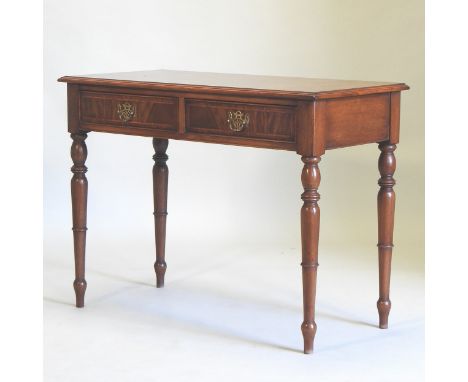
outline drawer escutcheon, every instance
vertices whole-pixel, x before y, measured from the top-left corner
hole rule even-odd
[[[248,127],[250,119],[249,114],[241,111],[229,111],[228,114],[227,122],[229,127],[232,131],[239,132],[243,130],[244,128]]]
[[[119,117],[123,122],[127,122],[129,121],[135,116],[136,112],[136,106],[133,105],[127,102],[123,103],[119,103],[117,106],[117,113]]]

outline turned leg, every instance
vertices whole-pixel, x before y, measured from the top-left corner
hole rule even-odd
[[[73,165],[71,169],[73,176],[71,180],[72,211],[73,221],[74,250],[75,266],[75,279],[73,284],[76,297],[76,307],[84,307],[84,297],[87,284],[85,277],[85,257],[86,235],[87,199],[88,183],[85,174],[87,170],[85,163],[87,156],[87,148],[85,142],[87,135],[83,133],[70,134],[73,141],[71,148],[71,157],[73,161]]]
[[[309,157],[303,156],[302,159],[304,165],[301,178],[304,190],[301,196],[303,203],[301,211],[302,266],[303,288],[303,298],[304,320],[301,326],[304,342],[304,353],[308,354],[313,351],[314,338],[316,333],[315,312],[316,284],[317,277],[320,210],[318,204],[320,197],[318,190],[320,182],[320,173],[318,165],[321,157]]]
[[[379,148],[381,152],[379,159],[378,166],[381,177],[378,182],[380,188],[377,199],[378,203],[378,244],[379,266],[379,298],[377,302],[377,306],[379,314],[379,327],[385,330],[388,326],[388,318],[391,307],[391,302],[389,296],[390,283],[391,263],[393,244],[394,211],[395,209],[395,194],[393,190],[395,183],[393,177],[396,167],[396,162],[394,152],[396,145],[388,143],[380,143]]]
[[[164,286],[164,278],[167,266],[165,260],[166,221],[167,213],[167,201],[168,179],[168,169],[166,162],[168,159],[166,152],[168,145],[168,139],[163,139],[153,138],[153,145],[155,152],[153,158],[155,162],[153,169],[153,185],[154,207],[155,234],[156,250],[156,259],[154,266],[157,281],[155,285],[159,288]]]

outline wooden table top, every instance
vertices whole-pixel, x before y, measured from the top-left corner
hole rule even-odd
[[[60,82],[88,85],[104,85],[134,88],[148,88],[161,90],[204,91],[223,93],[243,93],[268,94],[274,96],[317,98],[332,98],[355,95],[362,95],[405,90],[409,87],[402,83],[323,79],[235,74],[163,70],[154,70],[150,71],[142,71],[74,76],[66,76],[59,79]]]

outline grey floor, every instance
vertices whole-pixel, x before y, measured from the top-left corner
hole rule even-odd
[[[114,239],[89,243],[87,265],[88,290],[85,309],[74,309],[72,284],[73,275],[72,248],[69,240],[46,242],[44,266],[45,381],[218,381],[400,381],[422,381],[424,370],[424,277],[420,264],[406,264],[404,252],[395,256],[392,278],[392,309],[389,330],[381,330],[376,327],[377,271],[375,246],[342,250],[321,246],[316,317],[318,328],[314,355],[301,354],[302,342],[300,327],[302,319],[302,299],[299,249],[260,245],[211,243],[171,243],[167,256],[168,267],[165,289],[155,289],[152,267],[154,249],[145,241],[143,245],[137,240],[126,241]]]

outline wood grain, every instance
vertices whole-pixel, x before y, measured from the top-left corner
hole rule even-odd
[[[130,87],[121,83],[105,82],[92,82],[76,83],[72,81],[69,85],[69,131],[93,131],[154,137],[165,139],[185,140],[295,151],[304,156],[322,156],[326,149],[350,146],[398,139],[399,125],[399,92],[388,92],[388,84],[373,83],[373,94],[361,95],[360,91],[352,95],[341,95],[337,98],[315,97],[306,101],[290,92],[290,97],[276,97],[276,93],[253,90],[239,94],[218,92],[197,92],[199,87]],[[251,117],[250,127],[240,132],[229,131],[226,121],[226,114],[230,109],[248,112]],[[122,102],[129,102],[136,106],[137,112],[133,119],[124,123],[116,116],[117,105]],[[352,81],[315,80],[307,84],[321,90],[340,85],[347,87]],[[285,79],[268,81],[266,77],[259,82],[268,87],[281,84],[284,89],[297,89],[295,79],[290,83]],[[215,75],[216,81],[223,81],[224,77]],[[225,83],[235,80],[228,76]],[[371,91],[369,87],[357,89]],[[241,84],[246,79],[238,79]],[[345,93],[350,89],[342,88]]]
[[[304,340],[304,353],[307,354],[313,352],[314,340],[317,328],[315,321],[315,307],[318,257],[319,230],[320,220],[320,209],[318,203],[320,196],[318,189],[321,178],[318,164],[320,161],[320,157],[307,157],[303,156],[302,160],[304,164],[301,177],[304,190],[301,196],[303,203],[301,213],[302,264],[304,318],[301,328]]]
[[[235,102],[220,102],[200,100],[188,100],[186,104],[186,131],[190,133],[196,133],[239,137],[264,139],[281,142],[295,142],[295,107],[276,105],[265,105]],[[228,112],[233,112],[240,111],[249,115],[249,124],[241,131],[234,131],[230,129],[227,122],[228,116]]]
[[[156,275],[156,285],[159,289],[164,286],[164,280],[167,267],[165,259],[166,228],[167,210],[168,178],[169,171],[166,163],[168,159],[166,152],[168,145],[168,140],[153,138],[153,147],[155,152],[153,159],[155,162],[153,168],[153,186],[154,208],[155,237],[156,251],[156,260],[154,264],[154,268]]]
[[[379,275],[379,326],[386,329],[391,305],[389,296],[395,201],[394,185],[395,157],[393,153],[399,138],[400,122],[400,92],[409,88],[402,83],[350,81],[171,71],[151,71],[99,75],[63,77],[58,80],[68,83],[68,129],[73,140],[71,154],[73,162],[71,183],[75,264],[75,279],[76,307],[83,307],[86,287],[85,271],[86,220],[88,183],[86,177],[86,133],[91,131],[152,137],[154,150],[153,187],[156,257],[154,265],[157,287],[163,287],[167,265],[165,259],[168,180],[167,151],[169,139],[295,151],[301,156],[303,164],[301,179],[303,186],[301,216],[302,272],[304,317],[301,327],[304,340],[304,353],[312,353],[316,331],[315,312],[320,215],[319,200],[320,171],[318,165],[327,149],[337,148],[377,142],[381,151],[379,159],[378,228]],[[238,111],[249,116],[249,122],[236,132],[227,122],[228,111]],[[128,102],[135,111],[130,118],[123,118],[118,106]]]
[[[174,97],[148,96],[123,94],[117,94],[98,92],[81,92],[80,109],[80,118],[83,123],[91,123],[110,124],[129,128],[136,127],[176,131],[178,126],[178,99]],[[126,122],[122,121],[118,114],[118,105],[128,103],[134,107],[136,112],[133,118]]]
[[[79,85],[71,84],[67,84],[67,92],[68,126],[68,133],[79,133],[80,129],[80,116],[79,118],[80,112],[79,108],[80,96],[80,89]]]
[[[391,263],[393,244],[394,214],[395,208],[395,193],[393,189],[395,182],[393,177],[396,167],[396,162],[394,154],[396,146],[387,142],[379,143],[379,148],[381,152],[379,159],[378,166],[381,177],[378,182],[380,188],[377,199],[378,205],[378,243],[379,265],[379,298],[377,302],[377,306],[379,314],[379,327],[383,329],[388,328],[388,318],[391,307],[391,302],[389,297],[390,285]]]
[[[90,92],[82,90],[80,100],[80,123],[72,128],[82,131],[94,131],[182,140],[186,140],[297,151],[301,155],[323,155],[326,149],[351,146],[388,140],[392,127],[393,135],[397,140],[398,131],[399,103],[390,101],[395,98],[391,93],[308,102],[296,101],[265,103],[256,103],[249,97],[222,97],[224,101],[205,100],[201,94],[198,99],[185,97],[185,95],[167,97],[158,92],[154,96],[144,95]],[[230,130],[227,123],[227,111],[239,110],[250,114],[250,126],[239,133]],[[117,104],[126,100],[136,105],[137,111],[135,118],[124,124],[116,114]]]
[[[349,96],[381,93],[405,90],[409,88],[402,83],[339,80],[290,77],[251,75],[161,70],[143,71],[120,73],[98,74],[82,76],[69,76],[61,77],[58,81],[70,83],[94,85],[105,85],[135,88],[186,91],[201,93],[232,94],[244,95],[251,94],[263,95],[273,97],[287,97],[317,99],[345,97]]]
[[[326,141],[326,149],[352,146],[362,144],[379,142],[388,139],[389,134],[390,116],[390,96],[387,92],[386,94],[370,95],[359,97],[353,97],[321,101],[317,102],[323,105],[322,109],[319,115],[325,127]]]
[[[87,157],[87,148],[85,142],[87,135],[84,133],[74,133],[70,135],[73,140],[71,148],[71,156],[73,163],[71,170],[73,174],[71,181],[72,212],[73,224],[75,270],[75,279],[73,284],[76,297],[76,307],[84,307],[84,297],[87,286],[85,278],[85,258],[86,238],[87,204],[88,182],[86,176],[87,168],[85,164]]]
[[[391,112],[390,117],[389,140],[390,143],[395,144],[399,143],[400,121],[400,112],[401,92],[391,92],[390,107]]]

